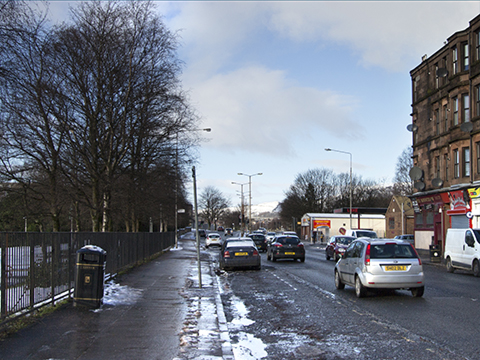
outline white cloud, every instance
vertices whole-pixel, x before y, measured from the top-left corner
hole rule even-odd
[[[320,135],[355,139],[363,136],[364,128],[351,120],[351,115],[355,99],[337,94],[331,91],[321,91],[314,88],[302,87],[289,83],[284,72],[270,70],[260,67],[248,67],[226,74],[213,76],[208,80],[195,85],[192,94],[196,108],[207,117],[203,122],[215,129],[211,136],[215,139],[206,145],[233,151],[240,148],[254,152],[262,152],[280,156],[289,156],[295,153],[293,146],[295,141],[299,141],[307,135],[314,132]]]
[[[319,41],[340,42],[350,47],[360,54],[361,62],[366,66],[376,66],[395,71],[405,71],[405,66],[409,66],[407,60],[420,58],[427,51],[433,52],[442,46],[445,39],[455,32],[467,28],[468,22],[479,13],[480,7],[479,2],[441,1],[405,1],[395,2],[389,1],[351,2],[313,2],[291,3],[275,3],[270,23],[271,28],[286,37],[300,42],[307,41],[315,42]]]

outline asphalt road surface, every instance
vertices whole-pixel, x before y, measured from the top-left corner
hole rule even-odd
[[[480,321],[479,300],[480,279],[467,272],[447,273],[443,267],[425,264],[426,290],[423,298],[413,298],[409,291],[383,291],[369,294],[366,298],[357,299],[353,288],[348,286],[343,290],[336,290],[333,278],[334,262],[325,260],[325,252],[318,246],[306,245],[306,263],[288,261],[269,262],[262,253],[262,271],[247,270],[220,272],[218,277],[222,293],[221,295],[235,357],[242,360],[267,358],[272,359],[479,359],[477,336]],[[218,249],[209,249],[212,259],[217,259]]]

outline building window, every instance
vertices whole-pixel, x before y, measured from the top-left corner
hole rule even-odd
[[[452,58],[453,74],[457,74],[458,70],[458,54],[457,49],[455,46],[452,50]]]
[[[480,174],[480,142],[476,142],[476,159],[477,165],[476,170],[477,168],[477,174]]]
[[[460,177],[459,164],[460,166],[459,162],[460,162],[458,149],[454,149],[456,150],[453,150],[453,154],[454,170],[454,177],[455,179]]]
[[[462,97],[462,110],[463,108],[462,120],[464,123],[470,121],[470,115],[469,100],[469,96],[468,94],[464,94]]]
[[[476,51],[476,60],[480,60],[480,29],[478,30],[476,30],[475,43]]]
[[[463,177],[469,177],[470,175],[470,149],[468,148],[463,148],[462,150],[463,174],[462,172]]]
[[[448,124],[448,114],[447,105],[445,105],[443,106],[444,120],[444,131],[447,132],[448,132],[449,127]]]
[[[441,110],[437,109],[435,111],[435,123],[436,131],[436,135],[439,135],[440,133],[440,111]]]
[[[439,68],[438,64],[439,63],[435,64],[435,86],[438,90],[439,86],[439,79],[438,72]]]
[[[390,217],[389,220],[389,229],[395,229],[395,219],[394,217]]]
[[[480,116],[480,85],[477,85],[475,88],[475,112],[476,116]]]
[[[458,116],[459,106],[458,101],[458,97],[454,97],[452,100],[453,104],[452,103],[453,111],[453,125],[455,126],[459,124]]]
[[[446,154],[444,155],[445,173],[445,179],[443,180],[448,181],[449,171],[449,161],[450,159],[448,158],[448,154]]]
[[[435,159],[435,172],[434,177],[436,178],[440,178],[440,156],[437,156]]]
[[[463,46],[463,70],[466,71],[469,69],[469,48],[468,43],[464,43]]]
[[[415,222],[418,228],[419,227],[423,226],[423,213],[416,213],[415,216]]]

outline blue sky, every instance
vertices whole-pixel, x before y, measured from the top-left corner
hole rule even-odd
[[[419,65],[424,54],[431,55],[443,46],[444,41],[455,32],[467,28],[470,20],[480,13],[480,2],[441,1],[369,2],[356,1],[348,2],[327,1],[287,2],[280,1],[250,2],[160,2],[155,2],[168,28],[179,32],[181,45],[178,55],[185,64],[182,80],[184,89],[189,92],[192,104],[202,119],[202,127],[210,127],[213,131],[203,134],[207,141],[202,144],[197,168],[198,192],[207,186],[215,186],[235,205],[241,201],[236,192],[241,187],[230,182],[248,183],[248,177],[236,175],[240,172],[248,174],[264,173],[252,178],[252,204],[284,200],[284,194],[298,174],[317,167],[331,168],[336,173],[349,172],[349,155],[323,151],[326,147],[352,153],[354,174],[388,184],[392,182],[398,155],[411,144],[412,136],[405,128],[411,121],[411,82],[409,71]],[[63,2],[53,2],[50,9],[58,12]]]

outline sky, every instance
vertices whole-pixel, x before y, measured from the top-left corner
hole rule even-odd
[[[291,1],[154,1],[166,27],[180,35],[179,59],[184,62],[182,85],[189,94],[191,104],[201,118],[200,128],[212,128],[211,133],[204,132],[196,168],[198,194],[208,185],[216,188],[235,205],[239,204],[241,186],[231,182],[243,183],[244,195],[248,198],[248,177],[237,174],[263,174],[252,177],[252,204],[282,201],[297,175],[316,168],[326,168],[338,173],[350,172],[350,154],[326,152],[325,147],[351,153],[353,174],[387,185],[393,182],[397,160],[401,153],[412,144],[412,134],[405,129],[411,121],[412,99],[410,71],[420,64],[422,56],[435,53],[453,33],[467,28],[470,21],[480,13],[480,2],[444,1],[349,1]],[[64,11],[66,2],[54,1],[50,7],[53,13]]]

